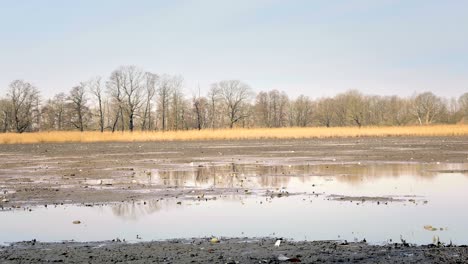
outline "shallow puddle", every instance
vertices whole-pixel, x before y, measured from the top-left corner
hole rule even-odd
[[[355,164],[301,165],[237,164],[220,165],[198,164],[184,170],[138,170],[132,180],[139,184],[174,186],[200,193],[207,188],[238,188],[248,195],[223,195],[203,197],[209,199],[191,200],[187,198],[152,200],[96,206],[68,205],[61,206],[33,207],[31,211],[20,209],[0,212],[0,243],[35,239],[42,241],[60,241],[65,240],[88,241],[110,240],[117,238],[133,241],[214,236],[244,237],[260,237],[269,236],[290,238],[298,240],[366,240],[372,243],[399,242],[401,238],[411,243],[428,244],[438,237],[442,243],[468,244],[468,213],[465,209],[468,198],[468,176],[465,164],[418,164],[414,163],[398,164]],[[98,180],[87,184],[103,184]],[[80,224],[72,224],[79,219]]]

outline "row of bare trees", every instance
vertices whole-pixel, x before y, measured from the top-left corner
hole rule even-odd
[[[163,130],[211,129],[240,127],[337,126],[363,126],[394,125],[398,126],[412,124],[455,123],[468,122],[468,92],[457,98],[448,99],[437,96],[430,92],[419,93],[409,98],[394,96],[381,96],[365,95],[356,90],[352,90],[330,97],[313,100],[306,96],[302,95],[292,100],[287,94],[276,90],[254,94],[251,88],[244,82],[237,80],[227,80],[212,84],[206,96],[202,96],[199,89],[189,96],[184,92],[183,77],[146,72],[134,66],[122,66],[113,71],[107,81],[100,77],[93,78],[74,87],[67,93],[60,92],[48,100],[42,100],[39,90],[31,83],[21,80],[15,80],[10,84],[4,97],[0,99],[0,132],[20,132],[66,130],[129,131],[140,130],[144,131]]]

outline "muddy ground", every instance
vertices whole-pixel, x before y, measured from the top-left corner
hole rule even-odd
[[[262,195],[284,195],[273,189],[246,189],[241,180],[229,185],[190,187],[169,172],[199,170],[201,178],[210,176],[213,169],[222,170],[223,166],[234,166],[225,173],[237,178],[235,165],[244,165],[253,170],[275,166],[281,175],[291,173],[281,168],[293,165],[311,166],[310,170],[314,175],[334,176],[338,173],[347,174],[345,164],[401,163],[430,164],[462,164],[461,170],[444,172],[468,173],[468,137],[425,138],[409,137],[388,137],[384,138],[366,138],[291,140],[180,142],[57,144],[0,145],[0,210],[18,210],[56,204],[95,204],[137,201],[168,198],[185,199],[212,199],[219,195],[247,195],[252,192]],[[433,247],[429,246],[407,247],[400,245],[375,246],[364,243],[351,243],[343,246],[340,242],[285,242],[278,248],[274,247],[274,239],[244,239],[226,239],[217,244],[210,244],[207,239],[149,242],[131,244],[114,242],[56,243],[23,242],[0,248],[0,263],[84,262],[103,263],[133,262],[138,263],[277,263],[279,255],[297,258],[306,263],[337,262],[380,263],[468,263],[468,252],[466,247]],[[386,202],[388,198],[371,197],[358,198]],[[346,200],[355,199],[337,195],[334,199]],[[152,182],[156,169],[160,181]]]
[[[263,166],[297,164],[323,166],[314,173],[327,176],[326,166],[338,166],[342,164],[356,164],[402,162],[439,164],[444,163],[461,163],[468,164],[468,137],[420,138],[387,137],[387,138],[351,138],[337,139],[237,141],[116,143],[60,144],[0,145],[0,206],[6,208],[21,206],[80,203],[102,203],[174,197],[189,199],[199,199],[200,188],[195,192],[189,188],[183,188],[185,183],[172,180],[169,184],[164,183],[148,184],[148,180],[155,169],[170,171],[175,170],[190,170],[207,168],[206,174],[210,173],[209,168],[233,163],[240,164],[259,164]],[[242,185],[232,185],[203,189],[203,195],[207,197],[223,194],[238,194],[245,191]],[[330,171],[332,176],[337,171]]]
[[[279,247],[274,247],[275,239],[221,239],[219,243],[213,244],[208,239],[180,240],[131,244],[121,242],[65,243],[55,244],[28,242],[18,243],[8,247],[0,248],[0,262],[5,263],[37,263],[54,262],[77,263],[234,263],[287,263],[291,262],[312,263],[468,263],[468,247],[437,247],[433,245],[415,247],[401,244],[396,244],[381,246],[372,246],[365,243],[345,243],[332,241],[298,242],[283,241]]]

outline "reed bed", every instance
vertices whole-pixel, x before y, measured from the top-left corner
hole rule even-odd
[[[136,131],[132,133],[130,132],[106,132],[102,133],[93,131],[86,132],[66,131],[39,132],[18,134],[16,133],[8,133],[0,134],[0,144],[17,144],[50,143],[81,142],[85,143],[92,142],[136,142],[159,141],[196,141],[219,140],[243,140],[266,139],[293,139],[326,138],[369,137],[387,137],[392,136],[397,137],[401,136],[420,137],[453,136],[468,136],[468,125],[433,125],[431,126],[404,126],[400,127],[396,126],[380,127],[334,127],[328,128],[324,127],[290,128],[266,128],[236,129],[223,129],[215,130],[207,129],[203,130],[173,131],[160,132],[162,131],[146,132]]]

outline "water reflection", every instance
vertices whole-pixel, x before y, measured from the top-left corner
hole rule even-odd
[[[129,203],[123,203],[111,205],[111,207],[113,214],[124,219],[131,220],[136,220],[141,217],[145,215],[152,214],[160,210],[165,206],[167,207],[167,201],[161,200],[154,200],[150,201],[145,201]]]
[[[139,184],[149,185],[187,187],[183,192],[186,196],[169,199],[157,199],[92,207],[74,206],[51,208],[34,208],[32,212],[22,211],[0,212],[0,242],[36,239],[43,241],[56,241],[74,239],[80,241],[107,240],[119,237],[134,241],[137,234],[146,240],[208,236],[245,236],[254,237],[275,235],[299,240],[358,239],[366,238],[370,242],[379,243],[392,239],[397,242],[401,235],[410,242],[431,244],[433,235],[439,236],[443,242],[468,243],[468,211],[464,210],[468,196],[468,179],[466,171],[468,164],[425,164],[405,163],[329,164],[275,165],[264,163],[240,164],[230,163],[226,164],[201,164],[187,165],[184,169],[155,169],[137,170],[131,180]],[[327,200],[327,195],[335,194],[346,196],[380,196],[403,197],[404,202],[391,202],[385,204]],[[224,195],[222,191],[208,199],[188,199],[188,192],[195,197],[204,192],[206,188],[231,188],[260,189],[250,195]],[[277,189],[299,193],[299,195],[276,197],[264,196],[265,190]],[[443,230],[429,231],[423,228],[429,225],[443,228]],[[426,202],[411,202],[408,197],[422,197]],[[74,220],[79,220],[84,224],[72,225]],[[105,180],[96,184],[107,184]],[[326,194],[317,196],[313,193]]]
[[[199,199],[194,200],[181,198],[180,199],[174,198],[163,198],[151,200],[129,202],[110,204],[107,206],[97,206],[102,212],[106,208],[110,208],[113,215],[125,220],[137,221],[138,219],[146,217],[148,215],[160,213],[161,211],[166,212],[176,209],[183,209],[190,206],[198,206],[202,204],[208,204],[214,201],[220,201],[223,203],[242,202],[248,198],[237,195],[220,195],[219,198]]]
[[[389,178],[410,177],[431,180],[441,171],[459,171],[468,176],[467,169],[468,165],[460,164],[432,164],[410,163],[385,163],[355,164],[287,165],[257,164],[241,164],[232,163],[225,165],[209,165],[187,166],[185,170],[179,169],[162,170],[158,169],[144,170],[136,174],[136,181],[141,184],[186,187],[215,188],[280,188],[289,186],[293,179],[300,185],[317,180],[312,176],[322,176],[333,177],[338,181],[354,185],[360,184],[364,181],[374,181],[383,178]]]
[[[465,227],[468,220],[468,212],[463,209],[468,198],[468,178],[460,174],[454,174],[449,176],[454,181],[449,181],[447,175],[437,175],[426,188],[442,188],[442,192],[435,192],[428,204],[400,203],[391,203],[387,205],[372,203],[333,202],[313,195],[298,195],[271,199],[255,195],[220,197],[216,200],[200,201],[190,201],[184,200],[178,205],[179,199],[167,199],[155,201],[115,204],[94,207],[76,206],[66,206],[34,208],[32,212],[20,210],[0,212],[0,243],[36,239],[43,241],[59,241],[63,240],[90,241],[110,240],[116,238],[136,241],[137,235],[145,240],[152,240],[176,238],[206,237],[212,235],[234,237],[254,237],[277,236],[299,240],[318,240],[345,239],[349,241],[365,239],[372,243],[381,243],[387,241],[399,241],[400,235],[409,242],[423,244],[431,243],[434,235],[439,236],[442,242],[452,241],[457,244],[468,244],[468,231]],[[429,225],[444,228],[433,231],[424,228]],[[80,220],[82,224],[78,225],[71,224],[76,220]]]

